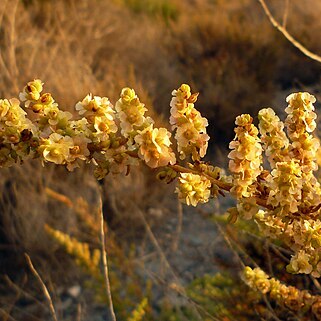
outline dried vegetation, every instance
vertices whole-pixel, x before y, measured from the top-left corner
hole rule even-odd
[[[110,97],[115,102],[121,88],[127,85],[134,87],[143,101],[155,108],[151,111],[162,126],[169,112],[170,91],[183,82],[189,83],[201,93],[199,104],[202,113],[210,120],[210,135],[219,143],[225,143],[232,138],[232,124],[236,116],[242,112],[252,113],[263,106],[271,105],[276,92],[295,86],[311,86],[319,83],[320,73],[319,65],[303,56],[273,29],[256,1],[190,0],[183,7],[180,0],[157,1],[121,0],[90,1],[0,0],[0,97],[10,98],[17,95],[27,81],[37,78],[43,79],[60,106],[72,112],[75,103],[89,92]],[[130,250],[130,242],[145,241],[146,222],[140,218],[144,212],[149,224],[161,224],[167,214],[175,212],[176,204],[168,187],[155,182],[153,173],[143,168],[134,170],[128,177],[108,177],[100,187],[87,169],[81,168],[70,175],[63,169],[50,166],[43,168],[36,161],[1,170],[0,193],[0,273],[7,276],[1,284],[0,316],[7,320],[12,316],[26,320],[45,319],[45,309],[40,303],[23,311],[24,298],[37,293],[37,287],[27,277],[23,252],[30,254],[58,301],[60,294],[58,284],[70,284],[70,279],[78,283],[83,278],[81,270],[74,270],[73,261],[45,231],[45,223],[82,241],[95,243],[88,234],[90,229],[77,214],[77,210],[52,197],[48,192],[48,188],[67,196],[73,205],[81,196],[80,209],[89,204],[94,208],[98,204],[101,187],[103,191],[105,218],[111,228],[109,250],[116,258],[112,266],[122,267],[124,255],[129,260],[118,278],[130,279],[115,287],[130,286],[138,305],[148,294],[148,282],[142,282],[146,289],[135,287],[129,265],[143,267],[143,261],[137,263],[136,252]],[[299,1],[294,0],[287,15],[287,28],[312,51],[321,52],[319,38],[321,23],[319,17],[321,7],[317,0]],[[285,1],[270,1],[273,12],[281,22],[284,17]],[[82,311],[72,311],[71,315],[90,315],[91,309],[84,302]],[[184,313],[180,311],[173,320],[186,320]],[[129,315],[128,306],[119,304],[118,309]],[[191,313],[195,315],[195,306],[191,304]],[[169,316],[165,308],[164,321]],[[7,297],[2,294],[11,289]]]

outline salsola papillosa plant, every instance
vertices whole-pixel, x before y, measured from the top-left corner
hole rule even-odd
[[[177,193],[180,200],[186,204],[196,206],[226,191],[230,192],[237,200],[237,207],[230,209],[231,219],[235,220],[238,216],[256,221],[265,236],[280,240],[290,248],[294,253],[287,268],[289,272],[311,274],[315,277],[321,277],[321,186],[313,173],[317,170],[317,153],[320,141],[312,134],[316,127],[314,108],[315,98],[308,93],[294,93],[287,98],[286,118],[283,123],[271,108],[262,109],[258,115],[259,123],[257,128],[253,123],[253,118],[246,113],[236,118],[235,139],[230,143],[229,166],[231,174],[227,176],[223,170],[201,160],[206,154],[209,137],[206,132],[208,122],[194,107],[198,94],[192,94],[189,85],[183,85],[172,92],[170,124],[176,141],[177,151],[173,150],[170,132],[165,128],[155,128],[153,119],[145,115],[147,109],[137,96],[133,89],[124,88],[114,107],[108,98],[88,95],[74,107],[80,116],[74,120],[71,113],[60,110],[50,93],[43,93],[43,83],[38,79],[27,84],[18,99],[0,100],[1,143],[0,156],[0,165],[4,167],[33,158],[39,158],[43,163],[50,162],[66,166],[68,170],[74,170],[82,161],[95,164],[95,176],[100,180],[110,173],[117,174],[128,172],[131,166],[137,165],[140,161],[154,169],[159,169],[157,178],[168,183],[178,179]],[[185,167],[179,162],[187,159],[191,161]],[[266,169],[263,164],[268,164]]]
[[[278,280],[274,278],[268,276],[264,271],[259,268],[250,269],[250,267],[246,267],[243,272],[243,278],[246,283],[253,289],[266,295],[269,295],[270,299],[276,301],[279,305],[287,308],[293,311],[300,311],[301,313],[312,312],[315,317],[319,320],[321,319],[321,297],[316,295],[312,295],[306,290],[298,290],[296,287],[283,284]]]

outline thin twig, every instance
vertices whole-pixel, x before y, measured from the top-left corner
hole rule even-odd
[[[138,207],[137,210],[146,229],[146,231],[150,239],[158,252],[161,259],[165,264],[165,265],[168,270],[172,275],[174,279],[177,284],[177,286],[180,290],[181,291],[181,295],[187,298],[188,296],[179,278],[174,271],[165,254],[155,236],[143,213]],[[200,320],[202,319],[197,309],[194,310],[198,319]]]
[[[46,286],[42,280],[40,276],[36,270],[33,265],[30,257],[25,253],[25,255],[26,259],[31,271],[37,279],[41,285],[43,291],[46,298],[48,302],[49,307],[52,317],[54,321],[58,321],[54,307],[51,297],[48,290]]]
[[[223,231],[222,227],[216,221],[215,223],[220,233],[223,237],[229,247],[235,256],[236,258],[239,262],[243,269],[246,267],[245,263],[243,262],[238,252],[236,251],[231,242],[231,240],[227,235],[227,233]]]
[[[275,313],[275,312],[267,298],[266,295],[263,295],[263,298],[268,309],[271,313],[271,317],[276,321],[281,321]]]
[[[176,281],[179,282],[179,279],[175,272],[173,270],[164,252],[160,246],[153,232],[144,215],[142,211],[138,208],[137,207],[137,211],[145,227],[147,233],[149,237],[156,249],[161,259],[165,264],[167,269],[169,270]]]
[[[107,253],[105,245],[105,244],[104,221],[102,207],[102,199],[100,198],[99,210],[100,216],[100,235],[101,239],[102,255],[103,266],[105,282],[106,290],[109,303],[109,308],[111,316],[113,321],[116,321],[116,316],[114,310],[112,297],[109,278],[108,265]]]
[[[314,60],[321,63],[321,56],[318,55],[312,52],[305,47],[299,42],[282,26],[278,23],[272,14],[267,6],[265,1],[263,0],[258,0],[258,1],[261,5],[264,11],[264,12],[274,27],[281,32],[286,39],[291,42],[293,46],[294,46],[298,49],[305,55],[313,60]]]
[[[321,286],[319,282],[316,278],[311,275],[309,275],[311,280],[312,280],[312,281],[314,285],[317,289],[320,294],[321,292]]]
[[[272,250],[273,250],[275,254],[276,254],[281,258],[285,261],[283,262],[289,263],[290,259],[281,253],[281,252],[278,247],[277,247],[273,244],[271,243],[270,245]]]
[[[220,321],[223,319],[218,319],[217,317],[212,315],[201,305],[186,295],[185,289],[181,285],[174,283],[173,283],[168,286],[168,282],[164,279],[157,273],[153,272],[150,270],[146,269],[145,265],[140,262],[136,262],[139,267],[143,268],[148,275],[155,283],[167,286],[168,288],[181,296],[189,302],[194,307],[198,310],[202,312],[213,321]],[[234,319],[231,319],[231,321],[234,321]]]
[[[289,12],[289,6],[290,0],[285,0],[285,8],[283,18],[283,22],[282,24],[283,28],[286,28],[287,21]]]
[[[21,314],[26,316],[26,318],[23,318],[18,321],[24,320],[41,321],[43,321],[43,319],[38,318],[35,314],[25,311],[28,309],[23,308],[19,308],[16,304],[13,308]],[[16,321],[18,320],[14,319],[12,319]],[[4,321],[6,320],[2,320],[0,321]],[[6,307],[5,305],[4,307]]]
[[[4,320],[13,321],[18,321],[12,317],[8,312],[1,308],[0,307],[0,311],[3,316],[3,319],[1,320],[6,321]],[[5,318],[7,319],[4,319]]]
[[[276,248],[282,252],[283,252],[287,255],[293,255],[293,252],[281,246],[275,244],[271,242],[270,242],[269,246],[275,248]],[[264,241],[265,239],[264,237],[260,236],[257,235],[249,231],[243,230],[239,230],[240,233],[249,235],[250,236],[260,241]],[[287,260],[289,259],[287,258],[286,258]]]
[[[269,270],[269,274],[270,276],[274,276],[272,262],[270,251],[270,242],[267,240],[265,240],[264,246],[266,253],[267,259]]]
[[[9,21],[10,23],[9,27],[8,52],[8,56],[9,68],[11,76],[12,85],[13,85],[15,91],[18,91],[17,79],[18,77],[18,68],[16,58],[16,26],[17,9],[19,4],[19,0],[17,0],[11,4],[13,5],[13,6]]]
[[[11,312],[16,304],[16,302],[18,302],[21,296],[21,291],[17,290],[16,289],[16,294],[14,299],[12,303],[11,301],[10,308],[8,308],[6,312],[7,312],[8,315],[4,317],[2,321],[8,321],[8,317],[9,317]]]
[[[43,308],[47,309],[47,306],[41,302],[36,298],[32,295],[28,293],[20,287],[13,282],[6,274],[4,277],[4,279],[8,284],[11,288],[13,288],[16,292],[20,292],[27,298],[32,300]]]
[[[175,233],[172,245],[172,251],[175,253],[177,251],[180,237],[181,235],[182,230],[183,214],[183,209],[182,204],[178,199],[177,201],[178,205],[177,206],[177,218],[178,220],[176,229],[176,233]]]
[[[3,50],[0,50],[0,61],[2,69],[2,72],[5,72],[7,78],[10,82],[11,76],[10,72],[7,66],[3,57]],[[2,25],[3,19],[6,12],[7,8],[6,8],[8,0],[5,0],[3,4],[2,5],[0,15],[0,25]]]

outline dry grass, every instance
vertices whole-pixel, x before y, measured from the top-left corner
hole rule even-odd
[[[210,122],[210,133],[216,141],[225,143],[234,135],[231,126],[236,115],[242,112],[252,113],[263,106],[270,105],[279,89],[292,86],[294,81],[308,85],[319,82],[320,66],[302,55],[294,48],[270,25],[258,3],[250,0],[191,0],[183,7],[180,0],[167,1],[176,9],[175,19],[164,19],[164,14],[156,10],[135,9],[135,1],[89,0],[26,1],[12,0],[1,0],[0,7],[0,98],[15,97],[27,81],[38,77],[44,81],[46,90],[51,92],[62,108],[72,111],[75,104],[89,92],[108,96],[115,102],[122,87],[128,85],[134,87],[143,101],[154,108],[151,112],[159,124],[168,126],[164,120],[169,110],[170,92],[185,81],[201,92],[198,105]],[[82,226],[72,209],[51,199],[46,193],[47,186],[73,199],[81,196],[91,205],[98,204],[98,184],[94,179],[89,168],[82,168],[68,175],[64,169],[51,166],[44,167],[33,161],[25,165],[2,170],[0,182],[0,273],[9,273],[16,277],[20,269],[26,265],[22,253],[28,252],[40,268],[40,272],[47,271],[47,277],[68,279],[68,273],[61,273],[73,263],[61,253],[56,253],[58,246],[53,245],[44,231],[44,224],[49,223],[71,235],[82,231]],[[149,223],[162,222],[164,215],[175,212],[176,203],[171,196],[174,188],[162,185],[154,180],[155,173],[140,167],[133,170],[128,177],[107,177],[103,183],[105,219],[122,242],[144,237],[145,228],[140,218],[140,211],[145,213]],[[300,1],[292,0],[287,13],[287,29],[299,40],[312,51],[321,54],[319,38],[321,23],[319,18],[321,6],[317,0]],[[268,2],[277,19],[282,22],[286,1],[273,0]],[[59,261],[62,256],[64,261],[63,266]]]

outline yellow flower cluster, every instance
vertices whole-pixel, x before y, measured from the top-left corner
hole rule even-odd
[[[25,87],[23,91],[19,96],[25,107],[28,117],[35,129],[31,131],[30,137],[33,141],[34,148],[37,148],[37,152],[34,156],[38,156],[45,162],[52,162],[56,164],[60,164],[67,165],[68,170],[72,170],[79,165],[78,160],[86,160],[86,157],[90,154],[86,144],[90,141],[86,136],[85,130],[87,123],[86,118],[82,122],[71,121],[72,116],[71,113],[62,111],[59,109],[57,104],[49,93],[42,93],[43,85],[39,79],[28,83]]]
[[[272,169],[271,175],[268,179],[270,190],[268,198],[267,203],[277,207],[280,215],[284,213],[294,213],[298,211],[298,207],[300,203],[302,195],[302,174],[300,166],[296,160],[291,159],[289,162],[280,162],[276,163],[276,169]]]
[[[288,272],[297,274],[299,273],[310,274],[315,277],[321,277],[321,223],[320,219],[314,219],[294,220],[290,223],[286,223],[282,221],[282,216],[281,218],[268,211],[264,212],[261,209],[255,217],[255,219],[263,233],[272,239],[281,239],[294,253],[287,268]]]
[[[207,203],[211,194],[210,187],[211,189],[211,182],[206,177],[194,174],[188,173],[181,173],[179,179],[179,183],[178,187],[176,191],[180,200],[188,205],[197,206],[198,203]]]
[[[28,118],[26,118],[26,113],[20,106],[19,100],[13,98],[9,100],[5,99],[0,101],[0,142],[1,146],[0,151],[0,167],[6,167],[11,166],[13,163],[18,162],[29,157],[33,157],[37,143],[37,138],[33,138],[33,135],[36,135],[36,129]]]
[[[143,103],[141,103],[138,97],[133,89],[128,88],[124,88],[121,93],[120,98],[116,103],[115,107],[118,114],[118,118],[120,119],[120,123],[122,135],[127,138],[133,138],[136,134],[138,130],[143,130],[155,122],[149,117],[145,117],[144,115],[147,109]]]
[[[205,156],[207,150],[209,137],[206,133],[206,128],[208,125],[207,119],[201,116],[200,112],[195,109],[194,104],[198,98],[198,93],[192,94],[189,85],[184,84],[172,92],[173,97],[170,104],[171,108],[170,113],[171,113],[170,122],[173,130],[176,130],[175,138],[176,138],[181,159],[184,159],[191,154],[193,160],[199,160],[200,158]]]
[[[138,156],[145,161],[147,165],[153,168],[164,166],[168,164],[175,164],[176,158],[174,153],[170,147],[171,144],[170,139],[171,135],[166,128],[153,128],[152,124],[146,128],[142,131],[138,131],[138,133],[135,137],[135,142],[138,146],[139,150],[138,152]]]
[[[287,286],[283,284],[278,280],[274,278],[270,278],[266,273],[259,268],[255,268],[253,269],[247,266],[243,271],[243,278],[247,285],[254,290],[259,292],[263,294],[268,294],[271,300],[275,301],[278,305],[283,306],[293,311],[298,311],[305,312],[310,311],[313,313],[317,320],[321,320],[321,297],[319,296],[310,294],[307,290],[300,290],[292,286]]]
[[[258,134],[258,130],[252,123],[253,119],[248,113],[237,117],[235,123],[237,126],[235,129],[236,136],[229,146],[232,150],[228,156],[230,158],[229,167],[234,177],[232,191],[238,199],[244,198],[248,198],[254,195],[256,178],[260,175],[262,170],[261,166],[262,160],[262,148]]]
[[[240,200],[239,201],[236,208],[239,216],[247,220],[252,219],[257,213],[259,209],[259,208],[254,198],[244,198]]]
[[[302,199],[304,199],[305,206],[315,206],[320,204],[321,200],[320,196],[321,192],[320,184],[313,175],[313,171],[318,170],[317,159],[317,152],[320,146],[318,139],[312,135],[312,134],[316,127],[316,123],[315,120],[317,116],[314,112],[314,105],[316,98],[308,93],[296,93],[291,95],[286,99],[289,104],[285,111],[288,115],[285,121],[288,133],[288,135],[292,141],[289,152],[290,157],[298,160],[302,170],[302,178],[303,182],[302,195]]]
[[[70,170],[80,166],[81,161],[92,162],[96,165],[95,174],[97,178],[102,178],[110,172],[115,174],[127,171],[129,166],[137,164],[137,159],[142,159],[149,166],[153,168],[176,164],[176,157],[170,146],[171,133],[165,128],[154,128],[154,122],[151,118],[144,115],[147,108],[141,103],[134,90],[129,88],[124,88],[114,108],[108,98],[88,95],[81,101],[76,104],[75,109],[79,114],[79,119],[72,119],[71,113],[60,110],[50,93],[43,93],[43,83],[37,79],[28,83],[19,95],[20,101],[16,99],[6,100],[0,100],[0,138],[1,142],[0,155],[0,166],[10,166],[16,162],[20,162],[28,158],[40,158],[42,162],[49,162],[66,166]],[[23,108],[19,105],[23,103]]]
[[[129,88],[124,88],[121,93],[121,97],[117,102],[115,107],[120,121],[121,132],[124,137],[128,139],[127,144],[129,150],[133,150],[138,149],[138,156],[145,161],[147,165],[153,168],[164,166],[168,164],[175,164],[176,160],[175,154],[170,147],[171,143],[170,141],[171,133],[165,128],[153,128],[154,121],[149,117],[144,116],[146,110],[145,105],[141,103],[134,90]]]
[[[79,115],[84,117],[87,121],[87,126],[90,132],[91,136],[91,140],[96,143],[105,142],[109,142],[104,146],[108,147],[110,140],[109,136],[117,132],[118,128],[115,122],[115,112],[111,103],[108,98],[95,96],[93,97],[89,93],[82,101],[77,103],[75,107],[79,114]]]
[[[314,131],[316,127],[315,119],[318,118],[314,112],[315,109],[313,105],[316,101],[315,97],[306,92],[300,92],[298,93],[294,93],[288,96],[286,100],[289,104],[285,111],[288,115],[285,121],[285,124],[287,128],[287,132],[289,137],[292,141],[304,141],[306,134]]]
[[[274,239],[282,238],[283,241],[287,244],[289,244],[292,232],[288,233],[285,232],[288,231],[287,226],[293,227],[291,226],[293,225],[288,225],[282,220],[282,216],[280,216],[274,215],[273,211],[264,210],[260,209],[254,217],[255,221],[258,225],[259,228],[266,237]]]
[[[260,110],[258,114],[259,124],[259,129],[261,136],[261,141],[264,147],[264,150],[272,169],[277,162],[284,161],[289,159],[288,155],[288,151],[289,141],[284,131],[284,125],[279,118],[271,108],[265,108]]]
[[[287,117],[284,124],[270,107],[263,109],[258,113],[260,136],[252,122],[252,118],[248,115],[239,116],[236,121],[236,137],[230,144],[231,151],[229,168],[233,175],[233,180],[230,190],[235,193],[238,198],[237,207],[230,210],[233,220],[240,216],[246,219],[254,217],[265,236],[283,241],[294,253],[287,268],[288,272],[311,274],[316,277],[321,277],[321,228],[321,211],[321,194],[320,185],[313,172],[317,169],[317,151],[319,147],[319,140],[312,135],[316,125],[315,121],[316,117],[313,105],[315,98],[307,93],[294,93],[287,98],[288,105],[286,109]],[[270,169],[264,169],[262,165],[262,150],[270,163]],[[265,207],[264,211],[258,208],[261,206]],[[287,134],[283,131],[285,126],[287,130]]]
[[[28,107],[31,103],[36,104],[38,101],[42,106],[41,101],[41,93],[43,89],[43,84],[40,79],[36,79],[36,80],[29,82],[28,83],[24,88],[23,93],[22,91],[19,95],[19,99],[23,102],[25,102],[25,106]]]

